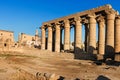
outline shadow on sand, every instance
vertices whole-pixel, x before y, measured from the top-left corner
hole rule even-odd
[[[96,80],[112,80],[108,78],[102,75],[101,75],[99,76],[98,76]]]
[[[92,50],[96,50],[92,47],[90,47],[91,52],[90,50],[91,53],[87,53],[85,52],[81,49],[77,47],[75,47],[75,52],[73,53],[74,55],[74,59],[86,60],[90,60],[94,61],[94,63],[98,65],[102,65],[102,63],[105,63],[107,65],[116,66],[120,66],[120,51],[119,53],[115,53],[114,50],[114,48],[110,46],[107,45],[105,50],[105,54],[101,56],[103,56],[103,59],[99,60],[98,59],[98,54],[94,54],[94,51]]]

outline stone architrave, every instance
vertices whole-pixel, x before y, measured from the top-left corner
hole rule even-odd
[[[52,27],[48,25],[48,41],[47,50],[52,51]]]
[[[64,49],[65,51],[70,49],[70,25],[69,20],[64,20],[65,25],[64,28],[65,28],[64,33]]]
[[[96,18],[95,14],[91,14],[93,15],[88,15],[89,19],[89,42],[88,53],[93,53],[96,48],[96,19],[94,18]]]
[[[41,49],[44,50],[45,50],[45,44],[46,40],[45,35],[45,28],[42,27],[41,29],[42,33],[42,39],[41,37],[42,40],[41,45]]]
[[[115,53],[120,53],[120,16],[117,16],[115,22]]]
[[[115,17],[115,11],[111,10],[107,10],[106,13],[106,26],[107,24],[106,29],[106,38],[105,49],[105,53],[108,54],[114,53],[114,27],[115,23],[114,25]]]
[[[54,24],[56,25],[56,31],[55,44],[55,50],[56,52],[60,52],[60,31],[61,33],[60,24],[58,23]]]
[[[73,20],[75,20],[75,35],[76,33],[75,38],[75,53],[79,53],[81,51],[81,47],[82,43],[81,44],[82,40],[82,25],[80,17],[77,17]]]
[[[97,19],[98,23],[98,30],[99,28],[98,33],[98,54],[102,54],[103,55],[104,54],[105,46],[105,21],[103,16],[99,16]]]

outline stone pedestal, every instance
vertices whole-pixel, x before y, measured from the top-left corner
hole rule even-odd
[[[115,22],[115,53],[120,53],[120,16],[117,16]]]
[[[52,27],[48,26],[48,41],[47,50],[52,51]]]
[[[42,39],[41,45],[41,49],[44,50],[45,50],[45,41],[46,43],[45,39],[46,41],[45,36],[45,29],[43,28],[41,28],[42,33],[41,37],[42,36],[41,40]]]
[[[95,15],[89,15],[89,44],[88,53],[93,53],[93,52],[96,48],[96,24]]]
[[[60,25],[58,24],[56,24],[56,31],[55,44],[55,52],[60,52]]]
[[[76,18],[75,19],[75,46],[74,50],[75,48],[75,53],[79,53],[81,51],[81,47],[82,37],[82,25],[81,21],[79,17],[78,17]]]
[[[64,49],[65,51],[70,49],[70,25],[69,20],[66,20],[64,21],[65,23],[64,29],[65,27],[64,34],[65,34],[64,37]]]

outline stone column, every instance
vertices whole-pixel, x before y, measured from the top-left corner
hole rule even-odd
[[[61,27],[60,34],[60,50],[65,50],[63,48],[62,37],[63,29]]]
[[[120,53],[120,16],[117,16],[115,22],[115,53]]]
[[[65,27],[64,34],[65,34],[64,37],[64,49],[65,51],[70,49],[70,25],[69,20],[66,20],[64,21],[65,23],[64,29]]]
[[[42,33],[41,31],[42,35],[41,34],[42,38],[41,41],[42,39],[41,45],[41,49],[44,50],[45,50],[45,44],[46,40],[45,33],[45,28],[41,27],[41,29]]]
[[[76,33],[75,38],[75,53],[79,53],[81,50],[81,46],[82,42],[81,44],[82,40],[82,25],[80,17],[76,17],[75,20],[75,35]]]
[[[93,15],[88,15],[89,19],[89,42],[88,53],[93,53],[93,52],[96,48],[96,22],[95,17],[97,16]]]
[[[60,28],[60,24],[57,23],[56,26],[56,31],[55,44],[55,50],[56,52],[60,52],[60,32],[61,32]]]
[[[106,42],[105,45],[106,43],[105,49],[105,53],[108,55],[109,54],[113,55],[111,54],[114,53],[114,26],[115,16],[115,12],[111,10],[110,11],[106,11],[106,15],[107,13],[106,18],[107,18],[106,21],[106,26],[107,24],[106,29]]]
[[[88,50],[89,44],[88,46],[89,42],[89,28],[88,19],[84,18],[82,20],[83,25],[84,23],[85,31],[85,42],[84,43],[85,47],[85,51],[88,52]]]
[[[103,55],[104,54],[105,46],[105,23],[104,18],[105,17],[101,16],[100,17],[99,16],[97,20],[98,22],[98,30],[99,28],[98,35],[98,54],[102,54]]]
[[[48,26],[48,42],[47,49],[50,51],[52,51],[52,27],[50,26]]]
[[[85,25],[85,51],[88,52],[89,44],[89,26],[87,22]]]
[[[39,34],[37,29],[36,28],[35,35],[35,42],[37,42],[39,38]]]

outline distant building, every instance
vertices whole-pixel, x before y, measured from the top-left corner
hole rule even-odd
[[[34,36],[23,33],[20,33],[18,39],[19,44],[20,46],[33,47],[40,47],[41,43],[41,40],[38,34],[38,33],[37,29],[36,32]]]
[[[0,30],[0,51],[9,51],[9,50],[13,45],[14,47],[14,32],[10,31],[2,30]]]

